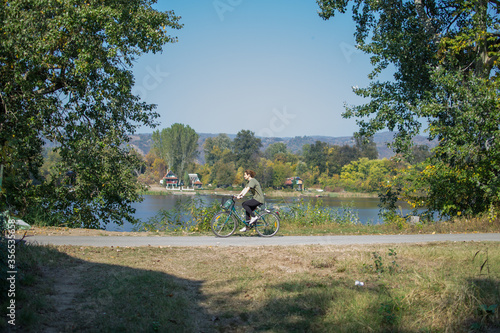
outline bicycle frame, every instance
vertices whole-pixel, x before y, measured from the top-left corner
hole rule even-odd
[[[241,224],[242,222],[245,226],[250,227],[246,220],[240,216],[238,212],[235,207],[236,205],[236,201],[233,199],[235,198],[231,198],[233,202],[231,205],[231,206],[228,211],[230,212],[230,215],[228,216],[234,215]],[[260,214],[259,217],[261,216]]]
[[[234,198],[234,196],[231,197],[232,203],[229,209],[226,210],[230,212],[229,216],[234,215],[241,224],[242,222],[245,226],[250,227],[250,225],[245,219],[241,217],[235,207],[236,206],[236,202]],[[254,211],[255,214],[257,212],[258,218],[256,222],[257,223],[259,223],[261,217],[267,213],[267,209],[264,208],[260,214],[257,211],[262,209],[261,208],[257,207]]]
[[[255,227],[255,229],[260,236],[267,237],[272,237],[278,232],[280,223],[279,220],[279,214],[268,209],[264,208],[253,210],[256,212],[257,218],[256,222],[250,225],[249,221],[247,222],[245,218],[235,209],[236,201],[234,196],[231,196],[231,198],[227,200],[223,198],[221,206],[222,210],[215,214],[211,221],[211,227],[216,236],[223,237],[229,237],[237,229],[238,221],[249,228]]]

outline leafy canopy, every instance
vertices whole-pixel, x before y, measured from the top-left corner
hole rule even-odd
[[[369,76],[371,81],[368,87],[353,90],[356,94],[369,99],[366,104],[346,107],[345,118],[357,117],[360,126],[359,135],[370,135],[386,128],[395,132],[394,150],[407,154],[411,152],[411,138],[422,130],[422,122],[428,123],[429,138],[438,140],[439,144],[433,152],[435,157],[426,164],[442,171],[431,177],[425,174],[420,175],[425,181],[425,195],[418,197],[419,203],[448,215],[465,213],[476,214],[500,207],[500,159],[498,153],[500,134],[499,124],[500,110],[499,85],[500,25],[500,3],[496,0],[432,0],[428,1],[416,0],[355,0],[351,2],[343,0],[318,0],[320,16],[327,20],[337,13],[344,13],[352,4],[353,18],[357,25],[355,36],[358,48],[371,55],[373,70]],[[377,80],[378,74],[391,65],[394,70],[393,81],[381,82]],[[440,193],[450,182],[454,182],[454,193],[444,203]],[[465,175],[471,178],[466,182],[459,182]],[[414,188],[409,192],[416,192],[424,189]],[[451,174],[443,170],[454,170]],[[405,184],[411,184],[406,178]]]
[[[260,138],[255,137],[255,133],[249,130],[240,130],[233,141],[233,147],[236,159],[237,167],[248,168],[255,166],[260,156],[260,149],[262,146],[262,142]]]
[[[155,1],[141,0],[12,0],[0,2],[0,162],[4,167],[4,179],[1,192],[0,209],[10,209],[21,215],[26,214],[36,205],[46,212],[59,213],[60,222],[69,225],[99,227],[99,220],[121,222],[122,218],[132,220],[130,203],[138,198],[136,194],[137,185],[130,173],[139,161],[123,144],[139,125],[154,126],[157,116],[154,105],[148,105],[132,94],[134,79],[131,69],[134,61],[144,52],[160,52],[164,44],[176,42],[176,38],[169,35],[170,29],[180,29],[179,18],[172,11],[160,12],[151,8]],[[54,146],[61,159],[50,181],[42,179],[38,172],[42,162],[42,149],[48,141]],[[70,169],[74,179],[65,176]]]
[[[194,160],[198,153],[198,141],[199,135],[188,125],[187,125],[177,123],[166,129],[154,131],[152,136],[153,144],[153,149],[157,154],[159,156],[167,162],[167,167],[175,172],[180,179],[183,179],[187,165],[194,162]]]

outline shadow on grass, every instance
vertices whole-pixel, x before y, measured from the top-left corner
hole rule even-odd
[[[418,320],[416,312],[433,308],[417,305],[410,307],[396,290],[386,287],[382,281],[367,283],[362,287],[356,286],[349,276],[324,279],[324,275],[317,279],[313,272],[295,280],[291,275],[281,275],[279,280],[252,285],[243,274],[236,275],[233,280],[219,279],[209,281],[212,285],[217,284],[212,295],[201,289],[206,281],[183,279],[158,271],[82,260],[51,247],[29,245],[20,247],[16,253],[18,261],[18,282],[16,293],[16,327],[8,327],[4,322],[0,323],[0,332],[12,328],[10,332],[427,332],[442,331],[443,327],[421,327],[413,329],[417,324],[408,324],[405,320]],[[451,327],[444,327],[452,331],[485,330],[489,328],[498,328],[498,308],[493,308],[500,303],[499,280],[490,278],[474,278],[466,281],[466,286],[472,286],[469,300],[480,301],[476,314],[471,312],[469,308],[457,308],[467,301],[456,303],[456,293],[447,293],[451,298],[443,303],[456,308],[456,319]],[[99,260],[119,261],[117,249],[87,248],[85,253],[79,253],[78,258],[92,257],[92,252],[100,251]],[[147,254],[139,256],[131,250],[129,260],[146,260],[148,264],[143,266],[154,268],[155,258]],[[2,295],[5,295],[6,280],[2,275]],[[67,247],[68,253],[78,251],[79,247]],[[5,300],[1,298],[0,305],[5,310]],[[231,267],[229,261],[221,270]],[[239,270],[246,270],[245,264]]]
[[[252,286],[237,293],[233,292],[215,296],[221,301],[238,298],[241,306],[231,308],[219,313],[216,326],[220,332],[364,332],[403,332],[399,327],[401,316],[400,298],[394,297],[384,288],[377,286],[361,288],[342,280],[332,280],[328,283],[311,281],[293,282],[283,282],[266,286],[266,292],[270,295],[264,303],[254,306]],[[242,309],[253,309],[247,312]]]
[[[432,321],[425,324],[418,317],[419,307],[413,307],[404,301],[404,296],[397,294],[397,289],[393,290],[381,283],[357,288],[349,280],[333,280],[329,282],[316,282],[312,280],[299,282],[282,282],[266,287],[270,292],[271,296],[267,302],[249,312],[231,311],[221,316],[240,319],[239,327],[246,327],[248,331],[265,332],[428,332],[440,331],[444,329],[459,332],[500,332],[499,310],[500,306],[499,279],[471,279],[472,292],[468,301],[458,302],[456,298],[450,299],[449,306],[455,308],[456,320],[440,322],[446,326],[434,327]],[[245,290],[249,297],[244,308],[251,308],[251,291]],[[230,331],[235,321],[227,325],[221,325],[223,331]],[[475,310],[470,308],[467,304],[480,302]],[[224,295],[229,298],[235,295]]]
[[[472,294],[470,295],[472,304],[477,304],[477,306],[469,316],[464,317],[462,326],[472,332],[500,332],[500,280],[485,276],[483,277],[472,278],[467,280],[467,284],[471,287]]]
[[[158,271],[138,269],[118,265],[97,263],[79,259],[63,253],[52,247],[25,245],[17,248],[18,260],[17,288],[15,298],[15,326],[3,321],[0,325],[0,331],[15,332],[203,332],[211,324],[204,309],[199,305],[203,298],[200,288],[202,281],[181,279]],[[1,284],[3,294],[6,288],[4,279]],[[3,299],[0,303],[5,310],[6,304]],[[6,318],[4,309],[1,317]]]

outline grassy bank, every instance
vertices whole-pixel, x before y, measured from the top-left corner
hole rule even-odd
[[[310,223],[310,219],[306,218],[298,220],[284,217],[281,222],[280,229],[278,234],[282,236],[349,235],[405,234],[462,233],[497,233],[500,229],[500,219],[492,220],[485,218],[457,218],[447,221],[419,224],[414,225],[406,221],[399,221],[389,222],[379,225],[369,225],[346,223],[347,224],[331,223]],[[58,227],[33,226],[27,232],[27,236],[36,235],[64,235],[87,236],[147,236],[151,235],[162,236],[214,236],[208,224],[213,212],[209,211],[199,219],[206,221],[195,228],[157,229],[153,224],[147,231],[135,232],[124,232],[90,229]],[[256,234],[253,229],[245,235],[251,235]]]
[[[315,189],[311,189],[303,191],[281,190],[273,190],[267,189],[264,194],[268,197],[273,197],[277,198],[284,197],[313,197],[318,196],[329,197],[352,198],[364,198],[379,197],[376,193],[341,192],[319,192]],[[201,195],[218,195],[225,196],[236,195],[240,192],[242,188],[236,188],[231,190],[219,188],[215,189],[204,189],[192,191],[166,190],[165,188],[158,186],[152,186],[146,191],[140,193],[144,195],[171,195],[175,194],[190,195],[196,194]]]
[[[12,332],[66,331],[83,332],[389,332],[461,332],[500,329],[498,310],[500,303],[500,243],[454,243],[448,242],[423,245],[309,246],[279,247],[211,247],[177,248],[168,247],[110,248],[31,246],[22,245],[17,248],[18,272],[17,323]],[[0,330],[7,329],[6,322],[1,322]]]

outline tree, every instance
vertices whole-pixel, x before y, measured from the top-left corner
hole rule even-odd
[[[371,98],[369,103],[357,106],[347,107],[343,117],[369,118],[368,121],[358,120],[360,127],[359,136],[373,136],[377,131],[387,128],[396,133],[395,147],[397,151],[402,151],[410,145],[411,136],[419,133],[421,125],[415,106],[425,93],[432,89],[429,70],[437,65],[436,56],[438,49],[436,37],[441,31],[434,25],[441,24],[444,30],[446,24],[452,24],[452,13],[438,13],[442,4],[432,1],[424,3],[420,0],[379,1],[375,2],[366,0],[353,2],[353,18],[357,25],[355,36],[358,49],[372,55],[371,60],[374,68],[369,77],[372,81],[368,88],[354,88],[354,93],[362,97]],[[321,10],[320,16],[325,19],[333,17],[336,12],[344,13],[350,2],[341,0],[317,0]],[[395,69],[394,80],[387,82],[376,81],[377,76],[391,64]],[[429,18],[428,14],[436,14],[434,18]],[[448,23],[442,22],[449,15]]]
[[[423,162],[432,156],[432,155],[428,146],[426,145],[419,145],[412,147],[412,149],[411,157],[410,161],[415,164],[418,164]]]
[[[236,156],[236,162],[238,167],[248,168],[257,164],[260,153],[260,149],[262,146],[261,139],[257,138],[253,132],[249,130],[241,130],[233,141],[234,148],[234,152]]]
[[[212,168],[207,164],[197,164],[196,171],[204,187],[205,187],[211,184],[211,176]]]
[[[378,157],[378,151],[376,145],[376,144],[373,139],[373,137],[365,138],[357,136],[358,137],[355,137],[356,144],[356,148],[360,151],[360,157],[365,157],[369,159],[377,159]]]
[[[427,178],[429,189],[427,206],[449,215],[464,211],[472,215],[500,208],[500,185],[499,127],[500,109],[499,90],[500,22],[500,3],[495,0],[481,0],[461,1],[441,0],[427,1],[416,0],[412,1],[358,1],[353,4],[353,17],[357,25],[355,36],[359,49],[372,55],[373,71],[370,75],[372,82],[367,88],[355,89],[357,95],[371,98],[369,103],[347,108],[344,117],[368,118],[358,121],[361,135],[371,135],[382,129],[396,130],[395,147],[396,152],[411,153],[411,137],[418,134],[422,126],[421,119],[427,119],[429,139],[437,139],[439,143],[427,165],[432,165],[438,170],[453,170],[457,180],[469,175],[474,181],[454,183],[454,193],[444,202],[439,191],[433,191],[454,178],[449,172],[423,173]],[[318,0],[321,10],[320,16],[326,19],[334,16],[336,12],[344,13],[349,2],[337,0]],[[375,82],[377,75],[391,64],[395,68],[394,80],[390,82]]]
[[[215,176],[214,181],[217,185],[218,186],[231,186],[233,183],[235,179],[236,174],[236,170],[234,166],[234,163],[227,163],[222,161],[218,161],[214,166],[214,172]]]
[[[304,162],[301,161],[297,163],[295,167],[295,175],[300,177],[307,172],[307,164]]]
[[[98,227],[110,220],[121,224],[125,218],[133,223],[131,203],[141,198],[137,195],[138,184],[131,172],[140,162],[124,144],[139,126],[154,126],[158,114],[154,111],[155,106],[144,103],[132,93],[134,78],[131,70],[134,60],[143,53],[161,51],[164,44],[177,41],[167,31],[182,28],[173,12],[159,12],[151,7],[154,1],[131,0],[85,1],[13,0],[0,3],[0,118],[0,164],[4,166],[4,179],[1,190],[0,211],[8,208],[15,214],[24,215],[33,207],[44,205],[46,211],[53,209],[61,213],[59,222],[71,225]],[[61,158],[57,171],[63,175],[70,169],[76,176],[74,187],[62,186],[60,181],[46,181],[34,189],[32,179],[39,179],[39,170],[42,163],[42,150],[46,140],[51,141]]]
[[[129,153],[135,156],[136,156],[137,160],[141,161],[141,162],[138,166],[137,164],[133,170],[134,175],[138,177],[146,171],[146,162],[142,155],[134,149],[132,148]]]
[[[188,164],[193,162],[198,153],[197,151],[199,135],[188,125],[185,125],[176,123],[170,127],[161,131],[155,131],[152,136],[153,144],[153,149],[165,155],[163,157],[166,161],[169,169],[173,170],[181,180],[183,178]]]
[[[44,161],[42,166],[41,166],[39,170],[41,178],[42,177],[50,177],[51,173],[51,169],[52,169],[58,166],[57,165],[61,160],[61,159],[58,153],[53,149],[46,149],[44,150],[43,159]]]
[[[326,143],[321,141],[317,141],[313,144],[307,144],[303,146],[303,153],[304,161],[310,169],[317,167],[319,172],[322,173],[326,171],[327,167],[327,162],[326,158],[328,154],[329,145]]]
[[[264,154],[266,158],[272,161],[274,161],[276,155],[279,154],[287,154],[287,147],[285,143],[281,142],[276,142],[271,144],[266,148],[266,149]]]
[[[274,171],[273,166],[273,162],[270,161],[264,158],[260,158],[260,159],[256,167],[252,167],[253,169],[256,173],[256,177],[263,188],[271,187],[273,183]]]
[[[329,176],[336,174],[340,175],[342,168],[346,165],[358,159],[362,156],[360,149],[356,146],[342,145],[344,146],[334,146],[328,150],[327,163],[328,170]]]
[[[370,160],[364,157],[347,165],[342,168],[341,179],[346,187],[350,190],[354,190],[370,192],[375,192],[380,190],[389,173],[389,166],[390,162],[386,159],[380,160]]]
[[[168,152],[167,136],[167,132],[164,128],[164,130],[158,131],[159,130],[153,131],[151,139],[152,141],[150,152],[147,154],[152,154],[157,157],[161,159],[167,164],[167,161],[169,157]],[[172,163],[172,161],[171,160],[168,166],[170,169],[170,163]]]
[[[278,188],[283,187],[285,182],[287,178],[292,176],[293,174],[290,166],[289,163],[275,162],[273,166],[273,176],[272,185],[276,188]]]
[[[244,178],[244,170],[241,166],[236,172],[236,174],[234,178],[233,184],[235,185],[239,185],[244,186],[244,185],[246,182],[246,180]]]
[[[224,152],[232,150],[232,142],[230,138],[225,134],[220,134],[217,136],[212,138],[210,137],[206,139],[203,145],[203,148],[205,156],[205,162],[209,164],[209,165],[213,165],[219,160],[223,157]]]

